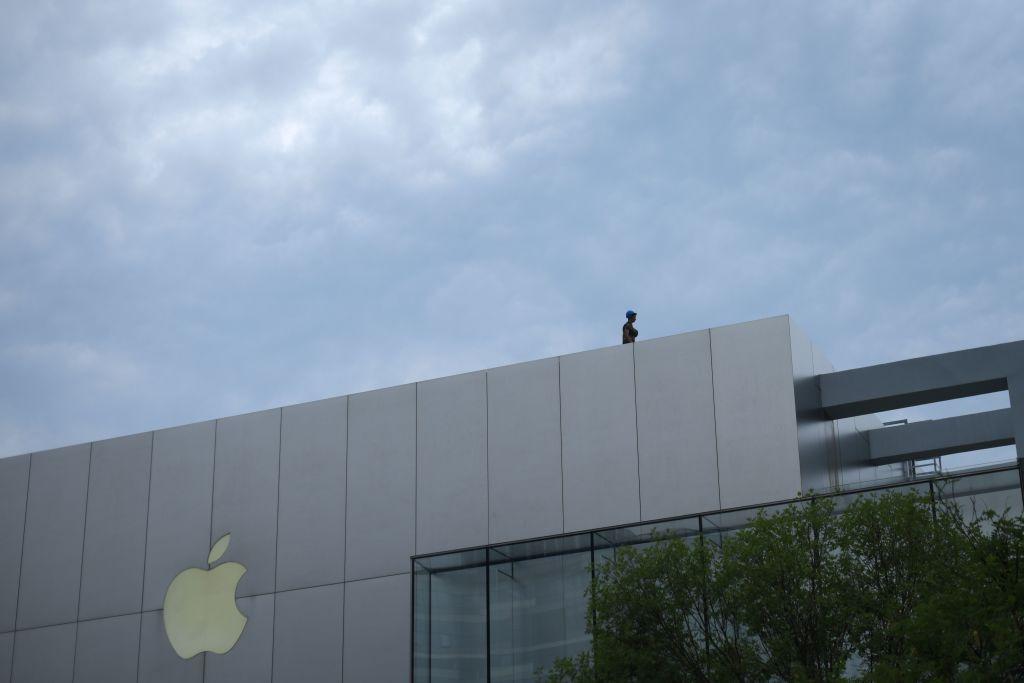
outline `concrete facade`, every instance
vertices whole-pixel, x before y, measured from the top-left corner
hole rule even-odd
[[[786,316],[772,318],[335,398],[0,460],[0,681],[404,681],[410,679],[411,556],[792,498],[801,490],[832,487],[872,467],[866,446],[860,450],[857,417],[826,418],[815,378],[832,367]],[[248,568],[237,589],[237,604],[249,620],[236,646],[224,655],[206,653],[184,661],[171,650],[162,622],[163,599],[171,579],[188,567],[204,567],[212,544],[228,531],[232,540],[224,559]]]

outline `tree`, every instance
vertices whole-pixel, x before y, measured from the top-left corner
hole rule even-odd
[[[763,671],[767,675],[790,681],[839,679],[851,654],[851,614],[855,597],[848,581],[847,555],[836,552],[841,534],[831,499],[816,498],[794,504],[773,515],[759,513],[749,526],[723,541],[720,585],[740,622],[754,639]]]
[[[595,569],[595,580],[589,591],[592,650],[558,664],[548,673],[548,681],[829,681],[851,678],[869,681],[941,680],[1024,680],[1024,519],[990,511],[966,519],[959,509],[911,492],[859,497],[840,512],[831,498],[806,498],[773,514],[761,513],[745,528],[724,534],[723,539],[658,537],[649,545],[622,548]]]
[[[938,680],[989,681],[1024,681],[1024,543],[1024,520],[986,511],[967,523],[956,510],[941,510],[940,527],[954,529],[955,552],[950,554],[952,561],[936,571],[938,577],[899,633],[906,635],[910,648],[907,661],[922,678]]]
[[[718,568],[720,556],[716,548],[700,539],[662,537],[646,548],[624,547],[616,550],[614,559],[596,568],[596,580],[590,591],[590,616],[587,629],[593,634],[593,651],[558,663],[548,678],[553,681],[733,681],[754,680],[748,673],[754,655],[748,637],[732,628],[735,622],[721,598],[721,587],[713,584],[722,575]]]

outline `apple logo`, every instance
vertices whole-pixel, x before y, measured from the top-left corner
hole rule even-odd
[[[239,611],[235,602],[235,590],[246,569],[243,565],[235,562],[227,562],[213,569],[187,568],[173,579],[166,592],[163,611],[164,626],[169,640],[176,653],[183,659],[189,659],[201,652],[226,653],[236,644],[247,622],[247,617]],[[230,541],[229,532],[215,543],[208,556],[208,565],[212,566],[226,551]]]

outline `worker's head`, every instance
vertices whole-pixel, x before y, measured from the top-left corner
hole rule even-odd
[[[637,319],[637,314],[635,311],[631,310],[627,310],[626,315],[628,321],[631,322]]]

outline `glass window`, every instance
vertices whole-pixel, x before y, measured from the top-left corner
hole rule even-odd
[[[429,574],[427,592],[429,623],[427,627],[429,680],[434,682],[449,681],[485,680],[487,663],[486,646],[486,577],[486,567],[479,566],[466,569],[437,571]]]
[[[992,510],[999,514],[1022,515],[1022,505],[1019,472],[1015,469],[981,473],[935,481],[933,485],[937,502],[947,502],[956,506],[967,520],[973,520],[987,510]]]
[[[642,548],[665,534],[694,541],[702,537],[716,543],[747,526],[761,510],[770,515],[789,505],[806,505],[806,498],[757,508],[753,507],[483,548],[414,558],[413,668],[415,681],[535,681],[559,658],[571,657],[591,646],[587,631],[587,590],[592,579],[592,563],[612,562],[623,547]],[[869,487],[831,496],[838,514],[859,497],[911,491],[957,506],[969,520],[986,509],[1018,515],[1024,513],[1018,468],[973,472],[894,485]]]
[[[430,661],[429,655],[430,647],[429,637],[430,619],[429,605],[430,573],[418,562],[414,562],[413,591],[413,680],[418,683],[430,681],[429,673]]]
[[[491,681],[514,682],[535,680],[559,658],[572,656],[589,647],[589,637],[586,632],[587,588],[590,582],[590,551],[577,552],[495,564],[491,568]]]

